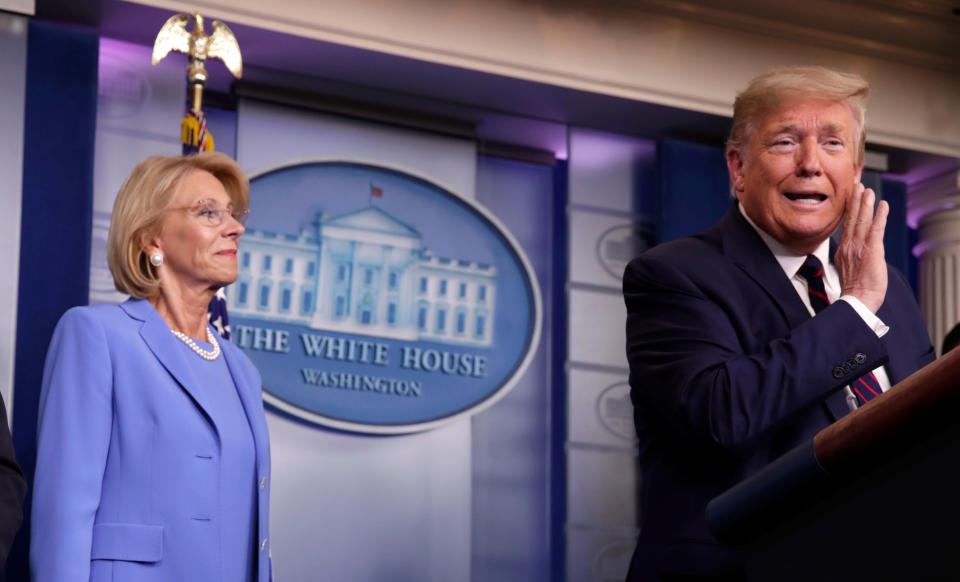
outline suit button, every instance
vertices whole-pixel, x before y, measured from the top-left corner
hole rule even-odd
[[[863,353],[857,353],[854,357],[855,360],[857,364],[863,364],[866,360],[866,355]]]
[[[844,368],[840,367],[842,366],[838,366],[833,369],[833,376],[837,379],[838,379],[842,378],[845,374]]]
[[[259,482],[259,486],[260,490],[264,490],[266,485],[267,480],[266,477],[262,477]]]
[[[261,543],[260,546],[260,552],[263,552],[266,548],[267,543],[267,539],[265,538],[264,538]]]

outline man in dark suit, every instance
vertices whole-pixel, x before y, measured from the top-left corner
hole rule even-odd
[[[863,78],[811,66],[775,70],[756,79],[737,97],[726,159],[736,200],[722,220],[706,232],[655,247],[630,263],[624,275],[630,381],[642,470],[641,533],[628,578],[632,582],[652,580],[741,580],[745,577],[740,553],[715,541],[706,529],[704,511],[709,500],[817,433],[821,429],[934,359],[934,351],[910,288],[885,262],[882,241],[889,207],[882,201],[874,211],[874,193],[859,183],[864,157],[864,105],[869,88]],[[846,221],[838,245],[829,238]]]
[[[22,507],[27,487],[23,474],[16,461],[11,435],[7,421],[7,414],[2,397],[0,397],[0,580],[4,579],[3,574],[3,568],[9,551],[22,520]]]

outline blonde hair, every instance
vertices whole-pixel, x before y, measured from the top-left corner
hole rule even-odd
[[[156,293],[160,285],[155,268],[149,262],[143,247],[144,242],[156,236],[162,229],[167,211],[172,205],[185,178],[194,171],[204,171],[213,175],[224,187],[235,209],[246,209],[249,204],[249,182],[239,165],[227,155],[216,152],[204,152],[196,155],[172,157],[152,156],[139,163],[133,170],[120,190],[115,200],[107,242],[107,260],[117,290],[137,298],[147,298]]]
[[[843,102],[850,108],[855,124],[854,131],[857,144],[857,164],[862,167],[865,156],[865,124],[866,102],[870,86],[863,77],[857,74],[840,72],[817,66],[799,66],[774,69],[752,80],[746,89],[737,95],[734,105],[733,123],[726,147],[728,153],[732,150],[743,152],[750,135],[754,129],[753,125],[760,116],[776,108],[788,99],[802,97]]]

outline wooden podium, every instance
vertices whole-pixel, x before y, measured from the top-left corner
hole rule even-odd
[[[960,349],[955,349],[907,378],[876,399],[821,431],[811,440],[711,501],[707,509],[707,524],[717,540],[741,547],[746,554],[748,578],[752,581],[960,580]]]

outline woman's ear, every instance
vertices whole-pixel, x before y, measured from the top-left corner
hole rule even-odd
[[[144,232],[139,235],[138,240],[141,251],[148,257],[154,252],[162,252],[159,237],[149,237],[147,233]]]

